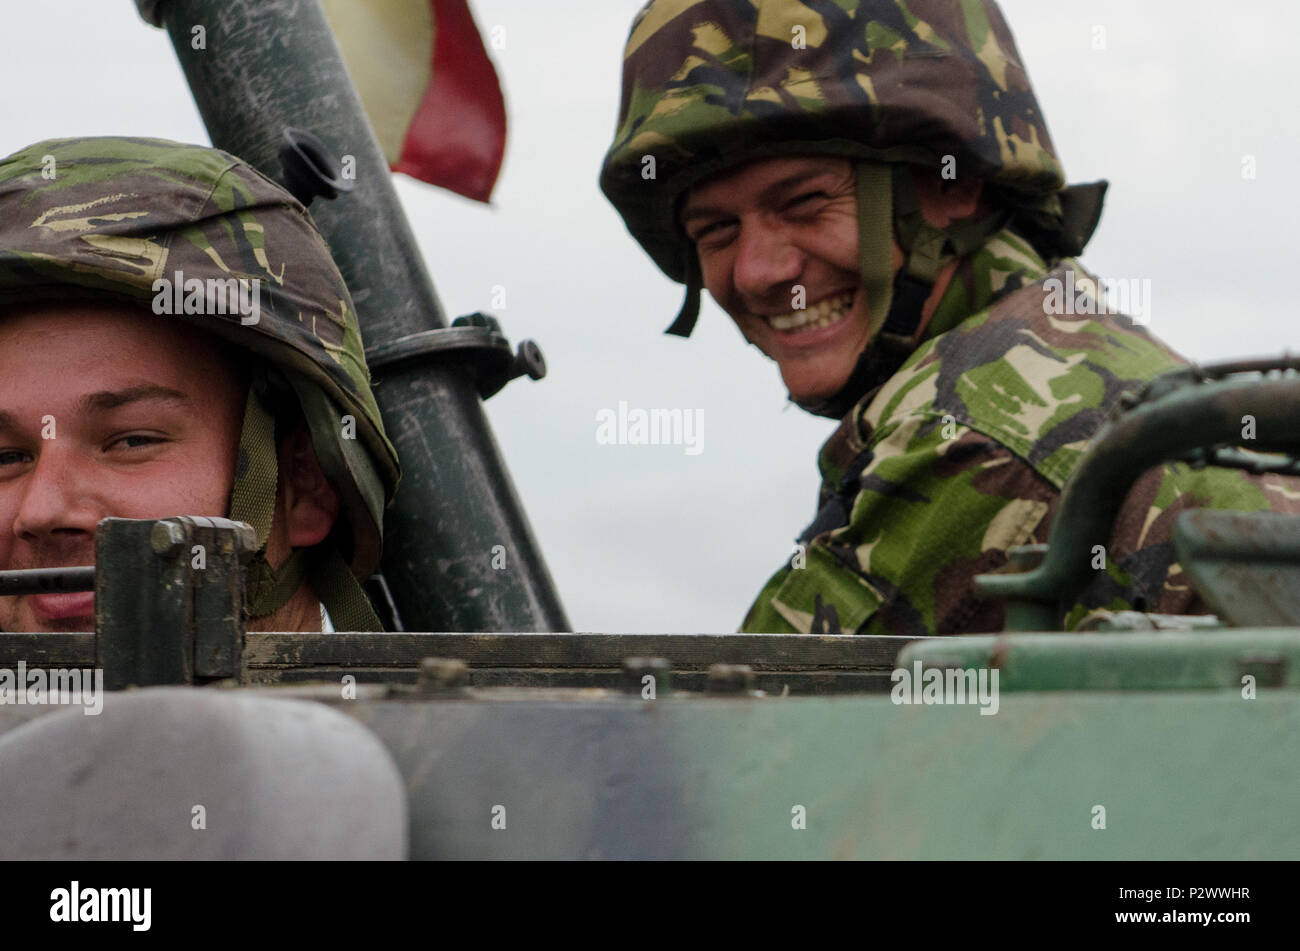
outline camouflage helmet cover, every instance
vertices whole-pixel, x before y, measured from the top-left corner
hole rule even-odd
[[[616,134],[601,171],[601,187],[638,241],[672,279],[685,282],[691,249],[676,221],[678,200],[690,187],[723,170],[762,156],[834,153],[858,160],[940,166],[943,156],[954,155],[960,174],[972,174],[1031,199],[1052,195],[1064,187],[1064,174],[1010,32],[994,0],[651,0],[635,18],[626,49],[621,104]]]
[[[384,504],[391,499],[399,474],[396,454],[384,432],[370,383],[354,308],[346,286],[307,210],[281,187],[236,156],[211,148],[146,138],[94,137],[43,141],[0,160],[0,304],[56,298],[114,298],[151,307],[157,280],[198,279],[209,289],[200,313],[176,314],[165,319],[180,319],[256,354],[329,397],[326,406],[337,412],[330,430],[341,434],[340,417],[350,414],[356,421],[355,437],[316,451],[336,462],[330,478],[340,490],[353,534],[352,569],[359,577],[371,573],[378,563]],[[211,287],[232,278],[258,282],[259,302],[256,323],[232,308],[213,306]],[[304,404],[316,443],[323,428]]]

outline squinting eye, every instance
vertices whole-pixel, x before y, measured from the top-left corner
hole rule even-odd
[[[120,445],[127,449],[139,449],[166,442],[167,440],[163,438],[142,434],[130,434],[118,438],[110,444],[109,448]]]
[[[789,208],[794,208],[798,206],[802,206],[813,201],[826,199],[829,197],[825,192],[819,191],[802,194],[794,198],[787,206]]]
[[[17,464],[25,461],[26,453],[16,450],[2,450],[0,453],[0,466]]]
[[[732,226],[732,222],[720,221],[708,225],[697,231],[691,241],[697,243],[711,236],[716,236],[724,230]]]

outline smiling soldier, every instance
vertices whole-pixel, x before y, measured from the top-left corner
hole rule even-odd
[[[359,582],[379,564],[382,510],[394,490],[399,471],[371,392],[351,298],[323,240],[300,202],[250,166],[219,150],[148,139],[90,138],[44,141],[0,161],[0,570],[92,564],[96,523],[106,517],[225,516],[252,524],[261,547],[248,572],[248,606],[253,630],[319,631],[322,603],[339,630],[380,629]],[[10,631],[93,630],[93,592],[0,598],[0,629]],[[156,316],[158,288],[173,279],[196,291],[173,316]],[[212,288],[256,288],[257,314],[210,296]]]
[[[777,364],[790,399],[808,412],[842,421],[818,457],[822,481],[816,518],[800,537],[796,556],[766,584],[743,623],[747,632],[854,632],[915,635],[1001,630],[1002,606],[975,597],[970,579],[1005,566],[1009,548],[1046,541],[1064,483],[1120,395],[1185,362],[1128,317],[1099,313],[1095,280],[1075,261],[1098,222],[1106,183],[1069,188],[1008,26],[992,0],[871,0],[832,3],[792,0],[655,0],[636,16],[627,45],[619,123],[600,181],[633,235],[666,274],[687,286],[686,303],[668,333],[690,335],[705,287],[751,343]],[[1128,495],[1104,567],[1070,616],[1073,623],[1092,607],[1186,613],[1204,610],[1172,561],[1171,528],[1176,514],[1194,505],[1240,509],[1295,508],[1284,478],[1170,466],[1149,472]],[[1080,290],[1063,305],[1061,287]]]

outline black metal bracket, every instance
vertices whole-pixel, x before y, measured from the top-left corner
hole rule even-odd
[[[249,525],[223,518],[180,516],[163,519],[102,519],[95,530],[95,566],[0,571],[0,597],[58,592],[94,591],[95,630],[93,649],[95,663],[105,671],[105,688],[203,683],[241,676],[245,618],[244,567],[256,550],[255,534]]]
[[[366,350],[366,361],[373,375],[399,365],[445,361],[461,366],[471,374],[481,398],[485,400],[496,394],[509,382],[525,375],[536,381],[544,378],[548,369],[540,347],[532,340],[521,341],[516,351],[512,352],[509,341],[502,333],[497,318],[481,313],[456,318],[449,327],[411,334]]]
[[[181,516],[158,520],[104,519],[97,527],[95,586],[96,662],[105,672],[106,689],[169,684],[193,684],[240,677],[244,634],[244,566],[257,548],[252,527],[229,519]]]

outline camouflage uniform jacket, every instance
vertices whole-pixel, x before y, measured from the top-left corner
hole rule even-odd
[[[799,540],[806,545],[767,583],[744,621],[743,632],[835,632],[830,607],[843,633],[915,635],[997,631],[1003,627],[1002,605],[975,597],[971,578],[1001,568],[1014,546],[1046,542],[1061,489],[1121,394],[1187,362],[1126,316],[1081,314],[1088,302],[1046,313],[1052,277],[1065,284],[1067,269],[1075,269],[1075,284],[1089,276],[1071,259],[1050,270],[1027,242],[1005,229],[960,264],[927,329],[927,337],[896,374],[852,409],[820,452],[821,487],[818,517]],[[1180,462],[1151,470],[1131,490],[1115,527],[1106,568],[1083,594],[1083,607],[1182,613],[1207,612],[1174,563],[1171,535],[1175,515],[1190,507],[1299,511],[1296,480],[1221,469],[1193,470]]]

